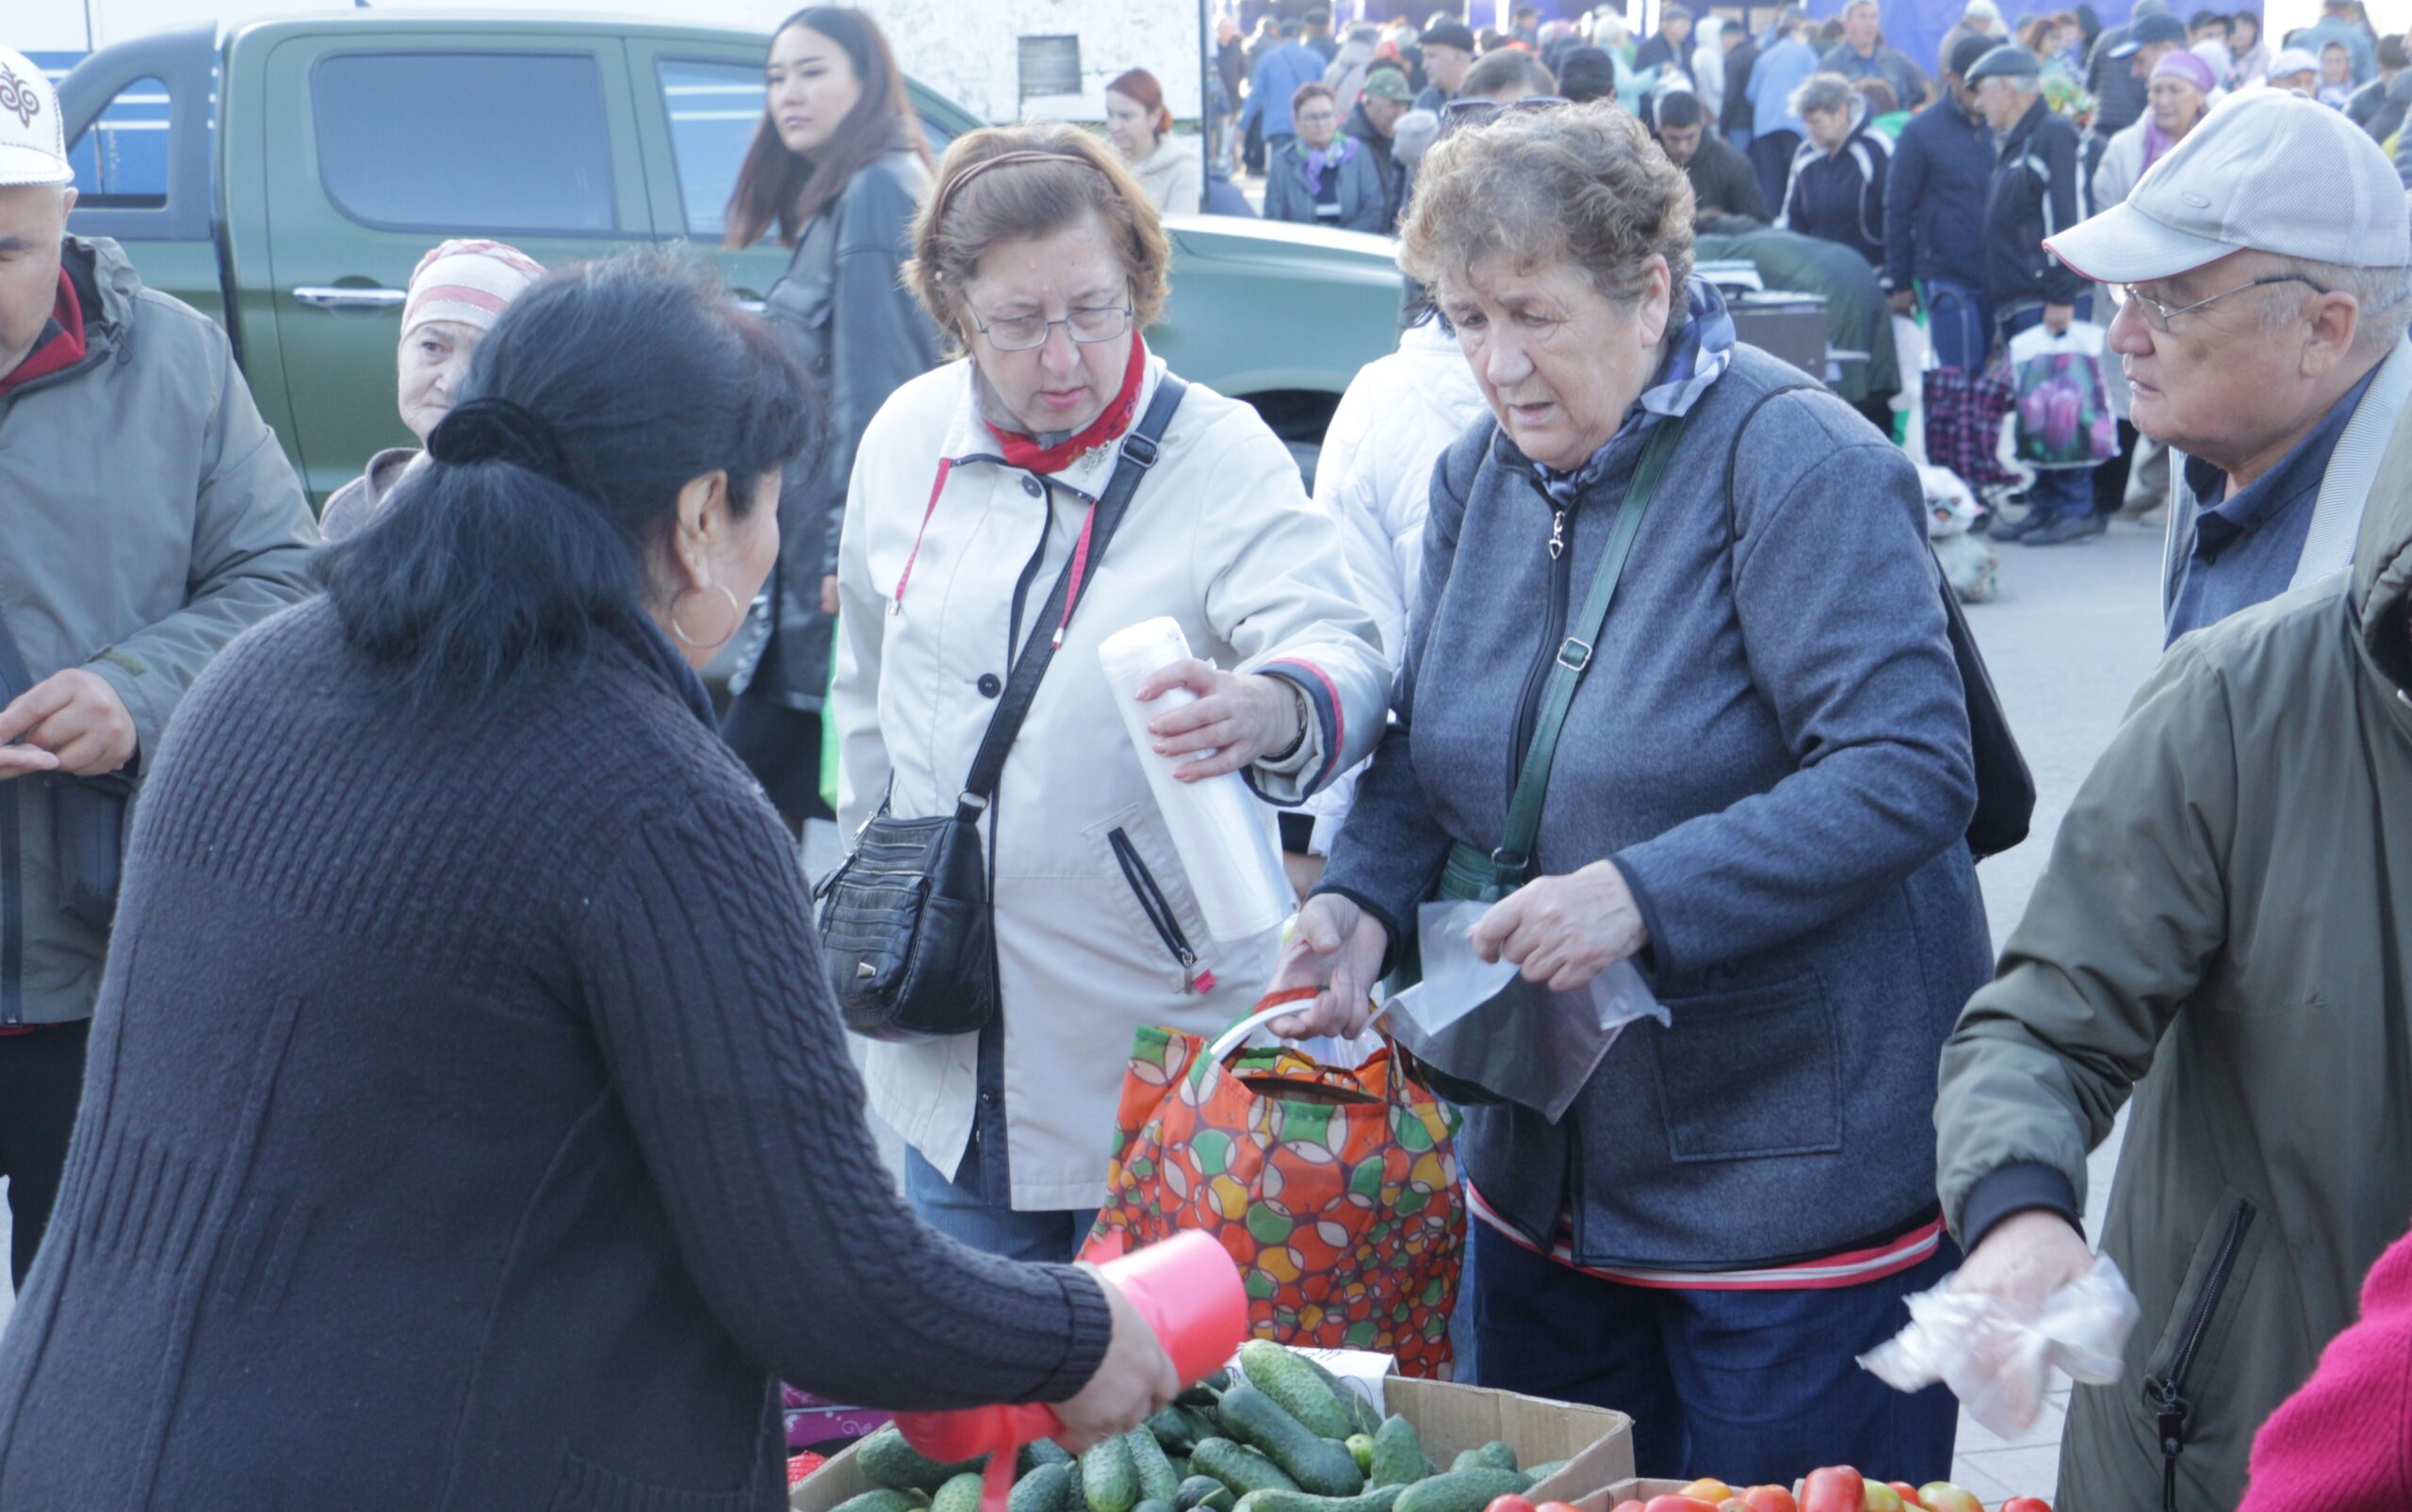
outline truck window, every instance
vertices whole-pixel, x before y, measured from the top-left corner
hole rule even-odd
[[[747,149],[766,109],[762,66],[692,59],[662,59],[657,66],[687,231],[691,236],[718,240],[725,231],[725,213]],[[943,155],[953,135],[924,115],[921,125],[933,157]]]
[[[382,53],[333,54],[318,61],[310,76],[316,140],[323,185],[332,203],[351,219],[375,228],[450,236],[465,226],[495,234],[609,235],[616,229],[611,141],[599,65],[592,55]]]
[[[82,206],[89,209],[155,209],[166,205],[169,181],[170,97],[167,85],[155,76],[133,82],[117,94],[68,151]]]

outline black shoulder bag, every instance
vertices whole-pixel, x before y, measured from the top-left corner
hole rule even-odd
[[[1062,622],[1073,591],[1073,564],[1067,562],[1017,658],[953,812],[929,818],[899,819],[883,807],[863,827],[852,855],[815,891],[822,903],[820,929],[832,988],[848,1029],[870,1038],[901,1041],[976,1033],[995,1013],[998,991],[992,913],[979,826],[1055,648],[1050,627]],[[1167,373],[1137,425],[1122,444],[1117,463],[1096,507],[1090,557],[1100,560],[1145,474],[1157,462],[1161,438],[1186,387]]]
[[[1959,603],[1936,561],[1935,568],[1953,657],[1963,683],[1979,797],[1964,837],[1979,861],[2013,849],[2028,837],[2036,801],[2036,788]],[[1824,391],[1817,384],[1792,383],[1773,389],[1757,399],[1736,429],[1727,462],[1724,492],[1730,521],[1734,515],[1734,490],[1738,450],[1750,421],[1768,401],[1794,391]]]
[[[81,778],[54,771],[43,777],[52,804],[57,903],[61,911],[96,930],[107,930],[113,922],[121,882],[125,822],[133,789],[131,780],[119,772]],[[28,691],[36,682],[5,623],[0,621],[0,707]],[[22,865],[15,828],[18,810],[12,795],[0,789],[0,837],[9,865]]]

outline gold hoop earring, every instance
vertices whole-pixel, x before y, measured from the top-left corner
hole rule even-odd
[[[670,629],[679,641],[697,650],[716,651],[728,643],[742,627],[746,617],[746,608],[725,584],[714,583],[709,586],[728,601],[734,612],[731,626],[722,636],[709,643],[698,642],[683,628],[674,609],[670,616]]]

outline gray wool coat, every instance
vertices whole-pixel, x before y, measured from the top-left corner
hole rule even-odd
[[[1722,1270],[1823,1256],[1903,1231],[1936,1207],[1931,1110],[1940,1048],[1965,1000],[1990,974],[1990,944],[1964,833],[1976,794],[1965,712],[1911,464],[1843,401],[1820,390],[1775,398],[1750,421],[1728,505],[1724,466],[1741,419],[1760,397],[1801,375],[1754,348],[1736,347],[1733,366],[1701,396],[1638,541],[1558,748],[1533,873],[1544,877],[1612,859],[1638,898],[1651,941],[1638,963],[1673,1021],[1629,1025],[1559,1124],[1519,1105],[1473,1108],[1459,1152],[1487,1205],[1540,1243],[1570,1201],[1579,1263]],[[1485,418],[1454,444],[1435,470],[1419,600],[1394,694],[1398,716],[1363,779],[1323,884],[1410,927],[1455,840],[1497,846],[1539,684],[1592,576],[1647,432],[1623,436],[1567,522],[1573,547],[1555,564],[1547,553],[1553,509],[1521,453]]]

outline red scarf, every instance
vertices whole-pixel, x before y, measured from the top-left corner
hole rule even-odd
[[[1134,330],[1125,373],[1117,394],[1087,426],[1053,447],[1043,447],[1030,436],[1001,428],[991,421],[983,421],[1001,443],[1004,460],[1013,466],[1039,474],[1057,474],[1085,452],[1112,442],[1125,431],[1133,422],[1145,372],[1145,347]]]
[[[88,349],[84,321],[79,300],[70,277],[62,270],[59,277],[59,288],[50,322],[33,349],[11,372],[0,377],[0,397],[31,381],[63,370],[85,359]]]

